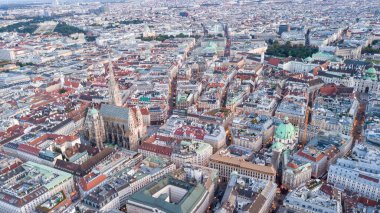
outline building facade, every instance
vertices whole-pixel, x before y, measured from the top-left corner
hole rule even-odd
[[[210,144],[201,142],[196,142],[182,140],[180,143],[173,151],[171,157],[172,162],[174,162],[178,168],[186,163],[189,163],[193,165],[207,166],[208,164],[209,158],[213,153],[213,148]]]
[[[0,206],[1,212],[8,213],[26,213],[33,212],[37,206],[41,204],[54,195],[62,191],[66,193],[71,193],[74,189],[74,180],[72,175],[68,173],[46,166],[28,161],[10,172],[9,175],[3,176],[1,181],[0,196]],[[28,191],[23,190],[23,187],[28,187]]]
[[[86,116],[85,125],[85,134],[88,139],[91,143],[96,145],[97,148],[102,149],[103,147],[103,143],[105,142],[106,138],[104,127],[103,119],[101,117],[99,113],[99,111],[94,108],[91,109],[90,108]]]
[[[316,212],[331,213],[342,213],[343,211],[342,209],[340,193],[335,194],[331,193],[332,190],[330,186],[322,184],[322,181],[317,179],[308,182],[307,184],[301,186],[289,193],[286,197],[284,201],[284,205],[286,209],[290,212],[308,212],[312,213]]]
[[[146,132],[146,127],[143,123],[142,115],[138,107],[135,111],[129,108],[125,108],[107,104],[103,104],[100,110],[100,114],[103,120],[106,139],[106,142],[112,144],[116,144],[122,147],[132,150],[137,150],[141,138],[145,136]]]
[[[216,211],[217,213],[232,212],[241,212],[246,213],[250,212],[265,213],[269,212],[276,193],[276,189],[277,185],[271,181],[254,178],[247,176],[238,174],[237,172],[233,172],[229,181],[223,197],[221,201],[221,207]]]
[[[337,160],[336,164],[330,166],[328,174],[328,182],[337,187],[345,189],[359,194],[364,197],[374,200],[380,200],[380,180],[378,175],[380,172],[380,168],[378,165],[380,158],[380,152],[372,147],[368,147],[365,145],[359,144],[354,147],[352,151],[353,154],[351,158],[341,158]]]
[[[312,169],[311,163],[307,163],[301,162],[291,158],[289,155],[289,152],[285,152],[284,155],[284,162],[282,174],[282,185],[288,189],[294,189],[307,182],[311,179]]]
[[[272,165],[265,164],[263,165],[259,165],[242,158],[230,154],[228,150],[221,150],[216,153],[210,157],[209,166],[210,168],[217,169],[219,173],[220,178],[225,181],[229,180],[231,172],[237,171],[240,174],[246,175],[252,177],[271,181],[275,181],[276,171]]]

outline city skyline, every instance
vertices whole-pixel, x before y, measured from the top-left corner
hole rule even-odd
[[[89,212],[122,213],[160,212],[171,213],[222,213],[245,212],[270,213],[296,212],[325,213],[376,213],[380,210],[380,2],[375,0],[312,1],[270,0],[214,0],[74,1],[50,0],[43,3],[0,2],[0,146],[0,213],[85,213]]]

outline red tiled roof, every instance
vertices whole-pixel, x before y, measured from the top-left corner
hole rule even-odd
[[[161,141],[168,142],[174,141],[175,140],[171,137],[169,137],[161,135],[156,135],[156,139]]]
[[[294,168],[292,169],[297,169],[298,167],[298,165],[292,162],[290,162],[286,165],[289,167]]]
[[[79,87],[79,82],[65,81],[64,84],[64,86],[68,87],[77,88]]]
[[[38,155],[40,151],[41,150],[35,147],[24,144],[20,144],[18,147],[18,150],[28,153],[33,155],[38,156]]]
[[[101,174],[96,177],[93,177],[96,175],[92,172],[81,178],[80,179],[79,183],[81,187],[84,191],[88,191],[94,188],[104,181],[107,177],[105,176],[107,175]]]
[[[174,133],[175,135],[186,136],[193,136],[198,139],[202,140],[206,134],[204,129],[196,127],[190,126],[185,125],[185,126],[178,128]]]
[[[280,62],[280,59],[275,58],[271,58],[268,60],[268,64],[272,65],[273,66],[278,66]]]
[[[151,152],[152,152],[163,155],[171,156],[171,154],[173,150],[172,148],[158,145],[149,143],[142,143],[139,147],[139,149],[145,150]]]
[[[224,83],[210,83],[209,82],[208,87],[213,88],[224,87]]]
[[[361,203],[366,206],[370,206],[374,207],[380,205],[380,202],[377,202],[373,200],[368,199],[363,197],[359,197],[358,200],[359,203]]]
[[[153,135],[149,137],[150,138],[145,139],[144,143],[153,143],[156,139],[156,135]]]
[[[216,66],[214,69],[214,70],[223,71],[227,71],[228,70],[228,66],[224,66],[220,67]]]
[[[50,140],[48,139],[53,140],[60,136],[61,135],[53,134],[45,134],[41,136],[28,143],[29,145],[33,145],[33,146],[38,144],[43,141]]]
[[[310,160],[314,162],[317,162],[321,160],[325,155],[322,153],[321,152],[318,156],[314,157],[308,154],[303,152],[303,150],[300,150],[296,153],[300,156]]]
[[[327,84],[325,85],[320,88],[320,92],[324,95],[329,96],[336,94],[337,90],[337,88],[335,84]]]
[[[75,140],[78,139],[78,136],[73,135],[69,136],[60,136],[53,141],[58,144],[62,144],[66,142],[70,142]]]
[[[321,191],[331,196],[333,195],[333,188],[331,186],[324,184],[323,184],[320,189],[321,189]]]
[[[23,163],[20,161],[18,161],[16,162],[0,171],[0,175],[5,173],[14,169]]]
[[[252,80],[256,78],[256,75],[254,74],[248,73],[250,74],[242,73],[238,73],[236,76],[236,78],[238,78],[242,80],[248,80],[252,79]]]
[[[38,76],[32,79],[33,82],[40,81],[44,81],[42,80],[46,79],[40,76]]]
[[[359,174],[359,177],[373,182],[378,183],[379,183],[379,179],[378,179],[371,177],[361,174]]]

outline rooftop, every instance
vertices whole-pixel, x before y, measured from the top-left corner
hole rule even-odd
[[[71,174],[46,166],[29,161],[19,166],[14,173],[12,171],[0,176],[0,180],[3,184],[1,187],[0,197],[1,201],[16,206],[22,206],[32,201],[40,196],[44,193],[53,189],[59,185],[73,177]],[[8,179],[15,176],[21,176],[16,182],[4,183]],[[9,173],[10,176],[6,175]]]
[[[298,205],[302,208],[306,208],[300,206],[302,202],[310,203],[318,208],[327,209],[330,211],[337,211],[341,209],[340,200],[333,198],[330,194],[326,194],[323,190],[323,183],[318,179],[308,183],[305,185],[301,186],[289,193],[286,197],[284,202],[285,206],[290,205]]]
[[[165,212],[182,213],[196,211],[196,209],[194,209],[202,198],[207,193],[205,187],[199,183],[195,185],[169,176],[170,177],[165,177],[144,187],[140,190],[130,196],[128,200],[132,202],[139,203],[155,208]],[[179,190],[185,193],[180,197],[171,194]],[[162,192],[163,190],[168,193]]]
[[[221,163],[233,166],[264,173],[271,175],[275,175],[277,173],[276,172],[275,168],[271,165],[267,165],[266,163],[262,164],[258,164],[251,162],[256,160],[255,156],[252,155],[252,151],[246,148],[234,145],[231,145],[229,148],[219,151],[210,157],[210,161],[218,162]]]
[[[271,181],[263,180],[239,174],[237,172],[233,172],[229,181],[225,192],[223,197],[221,201],[221,209],[218,210],[224,210],[228,212],[240,211],[259,212],[264,205],[265,203],[272,202],[271,192],[278,186]],[[236,202],[230,202],[234,200]]]

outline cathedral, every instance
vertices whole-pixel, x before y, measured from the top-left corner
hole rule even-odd
[[[144,124],[140,108],[136,107],[132,108],[123,107],[122,100],[118,84],[115,79],[111,59],[108,66],[109,78],[108,82],[109,96],[109,104],[102,104],[99,111],[93,108],[88,111],[85,122],[85,136],[87,136],[89,141],[101,149],[104,147],[104,143],[112,144],[132,150],[137,150],[138,145],[140,144],[140,140],[146,136],[147,128]]]
[[[101,118],[103,119],[106,139],[106,142],[110,144],[115,144],[122,147],[132,150],[137,150],[140,141],[139,140],[146,135],[146,128],[143,124],[142,114],[138,108],[125,108],[107,104],[102,104],[100,111]]]

